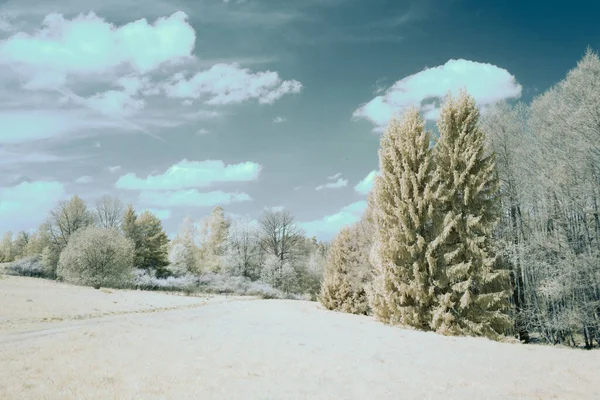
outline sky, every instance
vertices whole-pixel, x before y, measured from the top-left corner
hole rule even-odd
[[[501,100],[527,102],[563,78],[584,54],[587,46],[600,51],[600,33],[595,24],[600,5],[577,0],[566,3],[450,0],[445,1],[383,0],[109,0],[94,2],[87,0],[0,0],[0,231],[35,230],[58,202],[76,194],[92,205],[101,195],[115,195],[140,211],[147,209],[159,216],[171,238],[186,215],[198,221],[220,204],[230,216],[257,219],[265,209],[287,208],[308,235],[329,241],[342,226],[356,222],[366,206],[366,198],[377,172],[379,137],[389,118],[411,105],[418,106],[430,125],[434,126],[442,96],[466,87],[483,109]]]

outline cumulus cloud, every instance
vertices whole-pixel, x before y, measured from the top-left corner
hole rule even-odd
[[[306,232],[308,237],[315,236],[322,240],[329,240],[333,238],[337,232],[346,226],[353,224],[359,220],[367,205],[367,201],[358,201],[342,208],[339,212],[326,216],[321,219],[299,223],[299,226]]]
[[[62,85],[69,76],[78,76],[94,74],[103,74],[124,66],[138,73],[147,73],[166,63],[192,57],[196,37],[194,30],[187,21],[187,15],[180,11],[168,17],[160,17],[152,25],[144,18],[118,27],[106,21],[92,12],[86,15],[81,14],[70,20],[57,13],[51,13],[44,18],[41,29],[32,34],[20,32],[11,36],[0,43],[0,63],[13,65],[30,76],[29,89],[52,89]]]
[[[15,186],[10,187],[0,188],[0,219],[3,231],[18,231],[23,230],[28,231],[37,228],[47,217],[49,211],[55,207],[58,202],[66,198],[66,193],[62,184],[55,181],[36,181],[34,182],[22,182]]]
[[[252,181],[258,179],[262,166],[254,162],[246,162],[226,165],[222,160],[190,161],[185,159],[180,162],[172,166],[162,174],[156,175],[150,175],[145,178],[139,178],[135,173],[129,173],[120,177],[114,186],[121,189],[140,190],[173,190],[197,187],[203,188],[217,182],[233,182]]]
[[[140,192],[139,201],[145,204],[166,207],[181,207],[185,206],[194,207],[210,207],[218,205],[226,205],[239,202],[252,201],[252,199],[247,193],[229,193],[221,191],[204,192],[200,192],[196,189],[190,189],[188,190],[170,191],[166,192],[146,191]]]
[[[21,90],[13,95],[11,99],[30,98],[44,92],[45,96],[60,94],[60,100],[48,99],[59,106],[57,110],[37,110],[33,107],[13,112],[4,111],[12,128],[0,139],[1,143],[13,143],[67,135],[74,131],[85,131],[87,127],[137,130],[163,140],[140,124],[146,123],[163,128],[181,124],[184,119],[192,120],[213,118],[223,114],[213,110],[201,110],[186,114],[180,109],[164,118],[156,118],[156,109],[144,110],[155,103],[147,100],[148,96],[160,96],[163,103],[171,98],[181,99],[187,105],[197,98],[208,104],[216,105],[233,104],[254,99],[261,103],[271,103],[288,93],[298,93],[303,85],[295,80],[282,80],[276,71],[253,72],[236,64],[219,63],[200,71],[201,62],[194,54],[196,34],[185,12],[179,11],[150,22],[144,18],[117,26],[92,12],[69,17],[58,13],[47,14],[38,29],[17,32],[13,30],[0,43],[0,67],[7,67],[16,74],[8,79],[19,78]],[[86,108],[88,117],[80,120],[66,114]],[[181,71],[166,80],[159,77],[177,70]],[[97,93],[81,95],[84,85],[86,92],[91,86]],[[54,120],[48,125],[43,123],[44,118]],[[183,69],[196,68],[184,74]],[[34,128],[32,121],[37,121],[38,129]],[[108,115],[109,121],[98,119]],[[136,123],[129,118],[137,115]],[[49,115],[38,116],[42,111]]]
[[[273,119],[273,123],[279,124],[280,123],[286,122],[288,120],[284,117],[278,116],[277,117]]]
[[[358,193],[362,194],[363,195],[367,195],[372,189],[374,185],[375,179],[378,173],[379,172],[375,170],[373,171],[372,171],[362,180],[355,186],[354,185],[354,190]]]
[[[205,103],[211,105],[220,105],[240,103],[247,100],[256,99],[262,104],[270,104],[288,93],[299,93],[302,87],[301,83],[294,80],[282,81],[277,72],[268,71],[252,73],[249,69],[240,67],[238,63],[227,64],[219,63],[208,69],[197,73],[187,80],[182,72],[174,75],[170,82],[163,84],[163,89],[168,97],[194,99],[206,97]]]
[[[121,166],[110,166],[109,165],[108,170],[112,173],[118,172],[121,168]]]
[[[420,107],[426,119],[435,119],[439,114],[439,103],[449,91],[455,96],[460,88],[464,88],[474,97],[480,107],[485,107],[504,99],[521,97],[522,86],[517,82],[515,77],[506,70],[495,65],[461,59],[450,60],[443,65],[427,69],[399,80],[382,95],[376,97],[356,110],[353,115],[353,119],[366,119],[374,123],[376,131],[382,131],[389,120],[395,113],[400,113],[406,108],[413,105]]]
[[[94,179],[90,176],[84,176],[77,178],[75,181],[76,183],[85,184],[91,183],[93,180]]]
[[[348,182],[348,180],[340,178],[335,182],[333,182],[317,186],[315,190],[319,191],[325,189],[337,189],[342,188],[347,186]]]

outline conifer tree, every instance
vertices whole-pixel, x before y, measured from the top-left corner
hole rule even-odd
[[[435,201],[434,165],[430,145],[430,133],[425,130],[425,122],[416,109],[412,108],[403,113],[401,119],[393,118],[382,137],[379,153],[380,174],[376,179],[373,196],[374,247],[371,258],[373,266],[373,281],[369,295],[371,306],[377,318],[387,323],[408,325],[421,329],[429,329],[431,311],[434,297],[431,276],[431,267],[426,256],[431,239]]]
[[[225,217],[223,208],[220,206],[216,206],[207,219],[204,220],[201,233],[203,242],[200,250],[201,264],[203,269],[213,272],[220,272],[222,265],[222,257],[225,252],[226,242],[230,223]]]
[[[139,232],[140,246],[136,250],[136,261],[139,268],[147,269],[151,268],[155,269],[157,277],[163,277],[169,274],[166,268],[169,264],[168,255],[168,238],[162,227],[161,220],[149,211],[145,210],[136,220],[137,231]]]
[[[357,227],[344,227],[333,240],[328,255],[319,300],[327,309],[358,314],[368,314],[368,302],[365,290],[360,280],[361,268],[367,267],[360,264],[363,258],[361,252]]]
[[[440,137],[435,149],[436,173],[440,180],[438,197],[441,201],[435,228],[436,236],[429,254],[431,263],[436,265],[434,278],[437,304],[431,322],[431,328],[443,334],[460,334],[495,337],[512,324],[507,314],[509,291],[508,271],[500,268],[492,249],[491,233],[499,217],[498,177],[496,173],[494,155],[486,150],[484,134],[478,125],[480,115],[473,98],[462,90],[456,99],[449,96],[443,107],[438,125]]]

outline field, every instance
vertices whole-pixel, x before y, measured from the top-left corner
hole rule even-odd
[[[0,398],[7,399],[442,399],[600,399],[600,383],[597,376],[600,352],[493,342],[485,339],[448,337],[387,326],[367,317],[330,312],[311,302],[216,296],[192,297],[164,293],[83,288],[34,278],[2,277],[0,281]]]

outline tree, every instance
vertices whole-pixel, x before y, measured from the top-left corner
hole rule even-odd
[[[101,286],[116,287],[121,287],[127,284],[131,278],[134,253],[134,244],[115,229],[108,229],[96,227],[89,227],[80,230],[72,236],[68,244],[62,252],[59,259],[57,271],[58,276],[67,282],[83,285],[93,286],[97,288]]]
[[[18,259],[26,256],[26,249],[30,239],[31,235],[24,231],[20,231],[13,242],[13,247],[14,259]]]
[[[168,270],[172,275],[177,276],[182,276],[187,274],[193,271],[194,265],[194,255],[192,252],[191,248],[183,243],[179,242],[174,244],[171,248],[169,252],[169,263]]]
[[[491,149],[496,156],[496,164],[500,185],[499,193],[501,197],[501,218],[494,235],[501,260],[509,265],[511,272],[510,276],[512,288],[512,302],[515,308],[515,329],[521,341],[528,342],[529,336],[527,319],[526,315],[528,307],[526,296],[527,289],[523,259],[522,248],[526,238],[526,222],[523,216],[526,211],[527,197],[532,193],[530,184],[537,179],[532,176],[541,170],[535,165],[533,154],[535,147],[535,141],[527,125],[530,113],[529,107],[522,103],[511,105],[505,102],[499,102],[488,110],[482,118],[482,125]]]
[[[362,257],[358,241],[358,230],[354,227],[344,227],[336,236],[333,241],[327,259],[319,300],[327,309],[358,314],[367,314],[369,310],[367,295],[361,277],[361,272],[366,266],[361,264]]]
[[[275,211],[269,210],[264,212],[259,221],[261,232],[260,246],[268,254],[273,255],[279,259],[281,266],[287,262],[293,263],[298,255],[299,246],[302,242],[304,238],[302,230],[298,228],[291,213],[286,210],[281,210]]]
[[[232,275],[242,276],[254,279],[258,279],[259,275],[259,229],[258,225],[246,219],[239,219],[233,221],[229,227],[223,260],[224,271]]]
[[[94,221],[97,226],[109,229],[110,228],[121,229],[125,208],[122,202],[116,197],[106,195],[96,201],[94,212]]]
[[[494,227],[499,218],[500,205],[498,193],[499,182],[495,167],[494,155],[486,149],[484,133],[479,126],[479,112],[472,97],[462,90],[457,98],[448,97],[442,109],[438,126],[440,137],[435,149],[436,171],[440,184],[438,195],[442,203],[435,206],[440,217],[436,219],[434,229],[437,238],[433,241],[429,259],[435,259],[437,268],[432,268],[436,299],[436,305],[430,327],[441,333],[488,336],[494,339],[513,323],[507,314],[509,310],[509,289],[508,270],[501,268],[493,251],[491,240]]]
[[[14,252],[12,238],[12,232],[7,232],[3,234],[2,239],[0,239],[0,262],[5,263],[14,261]]]
[[[221,263],[225,250],[225,246],[230,223],[225,219],[223,207],[217,206],[213,210],[209,216],[203,222],[201,232],[201,240],[200,255],[203,269],[213,272],[219,272],[222,266]]]
[[[280,258],[270,253],[266,258],[265,262],[261,270],[260,279],[261,281],[270,285],[287,293],[293,292],[297,283],[296,281],[297,277],[297,273],[291,264],[287,262],[282,265]]]
[[[78,229],[84,228],[92,224],[93,220],[93,215],[89,212],[85,203],[81,198],[75,195],[68,201],[61,201],[58,206],[50,212],[50,216],[46,226],[54,244],[62,249],[66,246],[71,235],[75,233]]]
[[[433,220],[436,204],[435,191],[434,164],[430,147],[430,133],[425,130],[425,122],[416,109],[412,108],[406,111],[400,119],[393,119],[389,124],[381,140],[379,155],[380,174],[376,179],[372,200],[373,205],[372,218],[374,225],[374,240],[376,244],[372,258],[374,279],[370,295],[371,305],[377,318],[385,322],[408,325],[428,331],[434,298],[432,276],[435,266],[427,255],[431,250]]]
[[[170,261],[172,256],[174,258],[173,252],[176,245],[181,245],[184,249],[177,250],[178,257],[184,257],[185,268],[188,272],[195,273],[199,272],[200,268],[199,261],[200,256],[199,253],[199,249],[196,244],[197,231],[192,219],[190,217],[186,217],[180,226],[177,235],[170,243]]]
[[[168,238],[163,229],[160,219],[147,210],[138,216],[135,222],[136,227],[134,231],[137,236],[138,242],[135,246],[135,254],[136,252],[135,264],[137,268],[146,269],[155,269],[157,277],[163,277],[169,274],[166,268],[169,264],[168,255]]]

